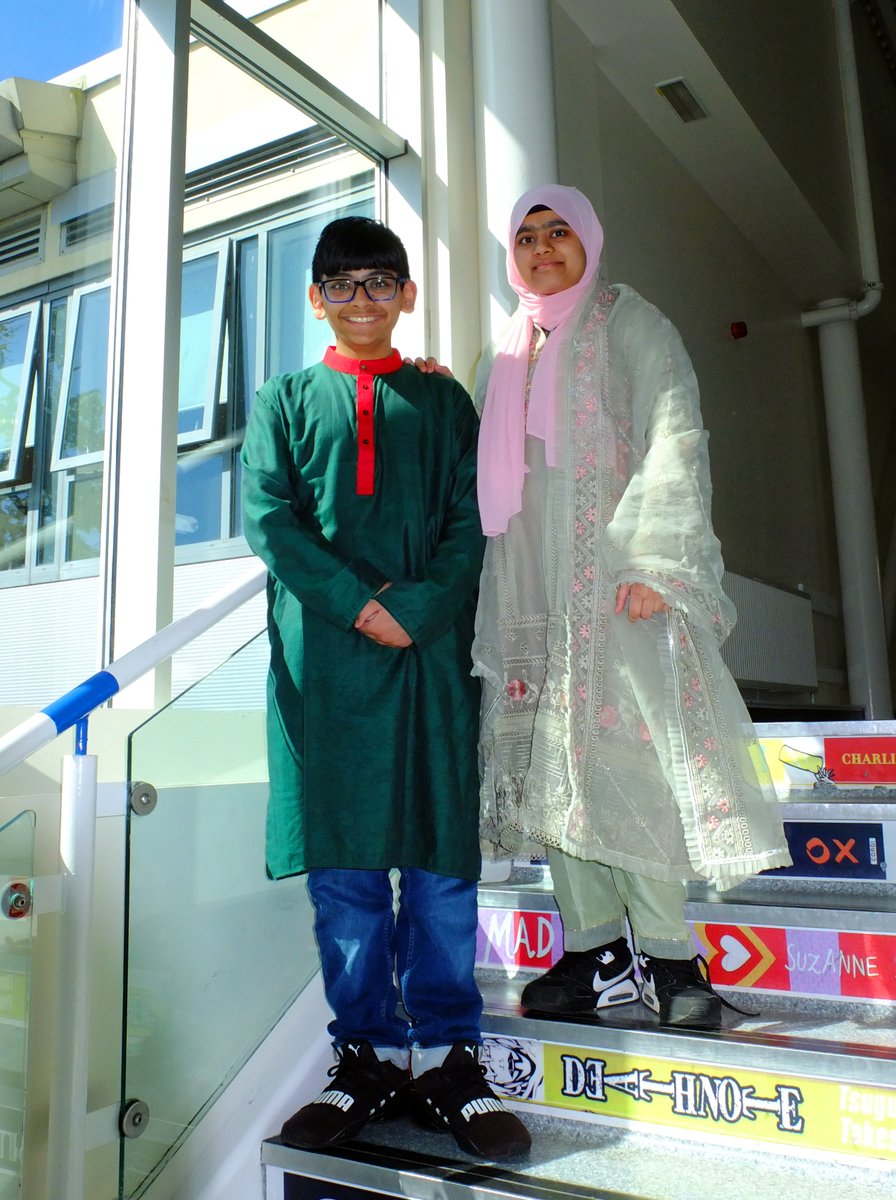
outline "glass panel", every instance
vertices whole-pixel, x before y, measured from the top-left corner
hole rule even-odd
[[[0,1200],[20,1200],[26,1090],[26,1062],[33,925],[32,904],[35,827],[35,814],[29,811],[20,814],[0,829]]]
[[[25,567],[25,539],[27,523],[29,489],[8,491],[0,494],[0,570],[19,570]]]
[[[339,0],[338,36],[333,36],[333,0],[293,0],[260,19],[258,23],[264,31],[374,115],[381,115],[381,5],[373,0]]]
[[[353,215],[374,216],[372,199],[351,202],[344,192],[345,200],[336,194],[324,210],[314,216],[271,232],[268,238],[268,270],[266,376],[300,370],[319,361],[332,339],[332,330],[327,322],[314,319],[307,299],[308,287],[312,281],[311,262],[315,245],[324,226],[337,217]]]
[[[181,444],[211,437],[222,346],[221,341],[224,283],[224,252],[215,252],[185,262],[183,268],[181,313],[178,416],[178,433]]]
[[[180,454],[177,465],[177,489],[176,542],[178,546],[218,540],[223,536],[222,523],[222,486],[226,468],[230,457],[229,453],[214,452],[214,446],[204,446],[199,449]]]
[[[36,305],[26,310],[0,317],[0,479],[14,479],[17,472],[29,390],[31,385],[33,355],[38,309]]]
[[[130,1198],[159,1167],[266,1035],[317,969],[309,905],[303,879],[270,882],[265,873],[264,844],[267,773],[264,730],[268,660],[267,638],[261,633],[218,669],[130,735],[129,779],[153,783],[158,795],[157,807],[148,815],[130,817],[127,893],[127,972],[126,1025],[123,1055],[123,1097],[142,1099],[149,1105],[150,1118],[145,1134],[122,1145],[122,1195]]]
[[[65,534],[65,562],[77,562],[97,558],[100,550],[103,475],[102,468],[78,468],[66,481],[68,499],[66,509],[68,518]]]
[[[100,289],[80,294],[75,322],[75,333],[71,350],[66,365],[68,373],[64,396],[61,441],[56,457],[62,461],[102,455],[104,439],[108,336],[110,293],[107,286]]]

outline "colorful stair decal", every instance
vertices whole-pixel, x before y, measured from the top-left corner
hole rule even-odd
[[[680,1133],[767,1142],[799,1152],[826,1153],[839,1158],[857,1156],[896,1161],[896,1090],[780,1072],[649,1056],[503,1036],[487,1037],[483,1057],[491,1083],[511,1098],[586,1120],[616,1123],[642,1122]]]

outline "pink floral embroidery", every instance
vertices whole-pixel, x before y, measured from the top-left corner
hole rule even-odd
[[[710,736],[706,738],[705,737],[703,745],[706,750],[712,752],[717,749],[717,743],[715,737]]]
[[[585,567],[583,572],[585,577],[589,582],[593,581],[595,574],[593,565],[590,564]]]
[[[690,679],[690,686],[693,691],[698,692],[701,690],[701,683],[699,679],[695,676]]]
[[[619,718],[617,710],[611,706],[602,706],[599,716],[599,723],[602,728],[611,728],[617,725]]]
[[[590,637],[590,625],[584,624],[579,628],[578,633],[582,640],[588,641]]]
[[[524,682],[519,679],[515,679],[508,682],[507,689],[508,694],[512,700],[518,700],[523,698],[527,692],[527,688]]]
[[[579,594],[583,589],[584,585],[580,579],[576,578],[573,583],[573,590],[575,594]]]
[[[583,522],[577,519],[575,528],[577,536],[582,537],[586,531],[586,527]]]
[[[707,822],[710,828],[714,830],[719,827],[720,822],[718,818],[714,815],[710,815]]]
[[[683,696],[683,702],[686,708],[692,707],[694,703],[694,698],[690,692],[685,692]]]
[[[708,764],[709,761],[706,756],[701,753],[696,755],[694,761],[698,768],[701,769],[705,768]]]
[[[717,804],[718,809],[723,813],[730,813],[730,803],[727,797],[723,797]]]
[[[588,472],[586,467],[581,465],[576,468],[576,479],[581,480],[585,478]]]
[[[587,520],[590,524],[594,524],[597,516],[596,509],[592,506],[587,509],[584,514]]]

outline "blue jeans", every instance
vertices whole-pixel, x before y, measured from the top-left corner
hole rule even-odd
[[[481,998],[474,976],[477,923],[477,883],[407,867],[400,869],[400,901],[396,916],[388,870],[344,869],[316,869],[308,872],[308,888],[315,912],[315,925],[326,997],[336,1017],[327,1027],[336,1043],[364,1039],[376,1047],[433,1047],[450,1045],[458,1041],[480,1041]],[[397,1014],[400,1002],[408,1018]]]

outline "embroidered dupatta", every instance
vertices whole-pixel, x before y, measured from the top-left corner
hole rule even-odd
[[[722,560],[710,519],[711,483],[696,381],[686,352],[673,325],[632,290],[597,282],[557,351],[557,467],[546,467],[543,442],[527,437],[523,510],[511,519],[506,534],[488,539],[473,655],[484,688],[481,740],[483,849],[494,857],[535,853],[544,845],[660,879],[707,878],[723,889],[760,870],[789,862],[775,794],[751,722],[718,650],[734,620],[733,608],[721,589]],[[673,611],[634,623],[613,612],[617,585],[641,581],[660,592]]]

